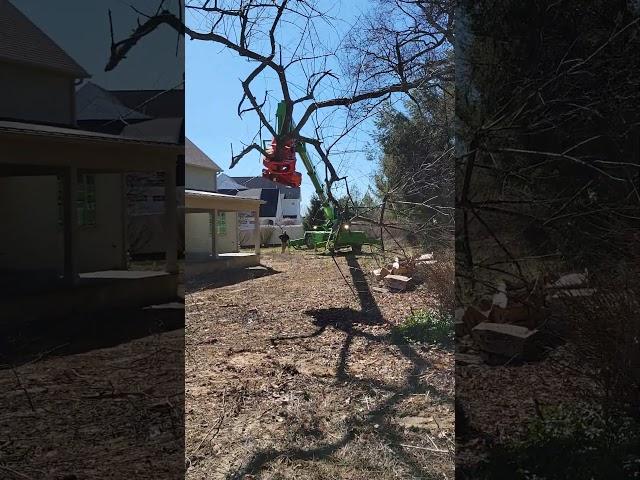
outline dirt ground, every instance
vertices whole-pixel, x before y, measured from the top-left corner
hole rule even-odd
[[[470,426],[473,430],[469,435],[459,436],[457,445],[456,458],[457,465],[467,471],[473,471],[477,463],[485,459],[489,447],[501,444],[520,437],[526,430],[529,422],[537,417],[536,403],[543,408],[574,404],[581,399],[581,395],[592,393],[594,387],[588,380],[573,373],[579,365],[569,351],[569,346],[561,346],[552,352],[541,361],[500,366],[476,365],[464,366],[456,365],[456,397],[465,407]],[[570,368],[562,368],[566,364]]]
[[[184,399],[184,349],[183,309],[117,311],[34,325],[32,329],[22,328],[0,338],[0,479],[30,479],[75,480],[96,479],[139,479],[182,478],[184,467],[183,403]]]
[[[304,251],[285,254],[268,253],[262,257],[264,267],[233,276],[209,276],[186,282],[186,450],[188,479],[343,479],[347,480],[390,479],[452,479],[454,475],[454,352],[437,347],[393,344],[389,335],[392,326],[403,321],[412,310],[435,305],[427,283],[405,293],[390,293],[376,290],[368,273],[375,265],[372,257],[338,256],[334,259]]]

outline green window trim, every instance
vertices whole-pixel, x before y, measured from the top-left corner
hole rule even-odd
[[[96,190],[95,175],[79,173],[77,179],[77,192],[76,205],[78,222],[78,226],[96,226]],[[58,224],[63,226],[64,218],[63,193],[62,179],[58,177]]]
[[[226,212],[217,212],[216,225],[216,236],[225,236],[227,233],[227,225]],[[210,233],[213,234],[213,224],[212,219],[213,215],[210,215],[209,220],[209,225]]]

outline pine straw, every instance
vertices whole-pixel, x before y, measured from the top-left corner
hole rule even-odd
[[[193,282],[188,287],[199,289],[187,295],[186,420],[188,479],[256,478],[365,479],[453,478],[453,353],[441,349],[411,345],[398,346],[389,342],[390,328],[404,320],[412,310],[435,306],[427,286],[399,294],[371,291],[369,271],[376,266],[371,258],[359,257],[357,264],[342,257],[335,257],[341,271],[351,283],[353,271],[360,298],[356,298],[331,259],[307,252],[263,255],[263,263],[274,270],[259,278],[234,278],[235,284],[216,277]],[[362,314],[363,302],[368,310]]]

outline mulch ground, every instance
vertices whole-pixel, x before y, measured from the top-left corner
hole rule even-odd
[[[413,310],[436,306],[427,283],[405,293],[390,293],[375,289],[369,272],[376,265],[371,257],[338,256],[334,259],[307,252],[262,255],[265,269],[249,270],[241,274],[204,277],[187,281],[186,310],[186,447],[188,479],[372,479],[453,478],[454,438],[454,407],[453,352],[443,348],[413,344],[397,345],[390,340],[390,329],[404,320]]]
[[[456,365],[456,398],[464,407],[469,423],[470,431],[457,435],[456,462],[459,467],[472,472],[478,463],[486,459],[491,447],[506,444],[521,438],[526,433],[531,421],[537,418],[540,413],[538,409],[573,405],[583,399],[593,397],[594,387],[593,383],[582,375],[577,374],[580,364],[572,354],[570,345],[566,344],[552,349],[549,354],[539,361],[514,363],[501,366],[477,365]]]
[[[20,329],[21,336],[2,344],[0,363],[0,479],[29,479],[76,480],[93,479],[141,479],[182,478],[184,470],[184,331],[181,327],[184,312],[180,310],[159,311],[128,311],[52,324],[47,335],[42,327],[33,332]]]

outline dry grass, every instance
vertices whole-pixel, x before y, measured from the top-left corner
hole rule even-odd
[[[390,342],[390,328],[405,319],[412,309],[433,307],[437,301],[426,286],[399,295],[372,290],[367,272],[374,266],[372,257],[336,257],[339,267],[355,291],[351,291],[331,258],[298,251],[292,254],[265,254],[262,261],[271,269],[258,278],[208,278],[188,285],[187,306],[186,407],[188,479],[260,478],[265,479],[398,479],[453,478],[453,355],[450,351],[418,345],[397,345]]]

